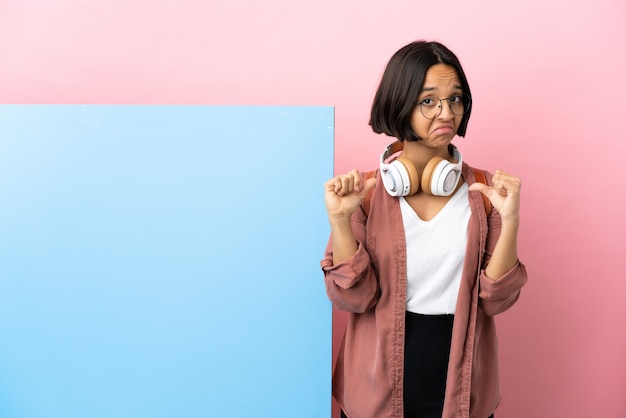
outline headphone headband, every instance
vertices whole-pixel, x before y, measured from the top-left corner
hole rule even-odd
[[[395,141],[387,146],[384,152],[381,156],[381,158],[383,162],[393,155],[403,150],[404,146],[404,143],[400,141]]]

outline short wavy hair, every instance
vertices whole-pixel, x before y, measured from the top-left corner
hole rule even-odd
[[[411,128],[411,118],[416,105],[418,97],[423,87],[427,71],[432,66],[438,64],[447,64],[456,70],[463,92],[468,98],[468,103],[464,103],[467,109],[458,128],[457,135],[464,137],[471,112],[471,92],[465,74],[459,61],[455,54],[442,44],[437,42],[416,41],[405,46],[394,54],[387,65],[373,101],[369,123],[375,133],[384,133],[399,140],[416,141],[420,139]]]

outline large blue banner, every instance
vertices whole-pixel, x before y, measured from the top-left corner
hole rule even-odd
[[[333,108],[327,107],[2,105],[0,109],[0,418],[155,418],[330,417],[331,307],[326,297],[319,264],[328,231],[323,204],[323,182],[333,174]]]

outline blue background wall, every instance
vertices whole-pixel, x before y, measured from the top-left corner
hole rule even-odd
[[[10,105],[0,107],[0,415],[5,418],[138,417],[290,417],[295,410],[299,417],[330,417],[331,307],[325,295],[319,264],[328,231],[322,196],[323,182],[333,174],[333,109],[329,107],[273,107]]]

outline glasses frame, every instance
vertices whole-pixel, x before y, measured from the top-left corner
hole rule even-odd
[[[453,109],[450,100],[455,97],[460,96],[457,94],[447,98],[443,98],[433,97],[430,96],[416,103],[418,104],[421,113],[426,119],[433,120],[440,116],[443,110],[443,101],[447,101],[450,109],[453,114],[457,116],[463,116],[470,109],[471,105],[471,97],[466,93],[462,93],[461,95],[463,103],[463,111],[461,114],[457,114]],[[430,117],[426,116],[422,106],[425,99],[434,99],[439,100],[439,110],[434,116]]]

